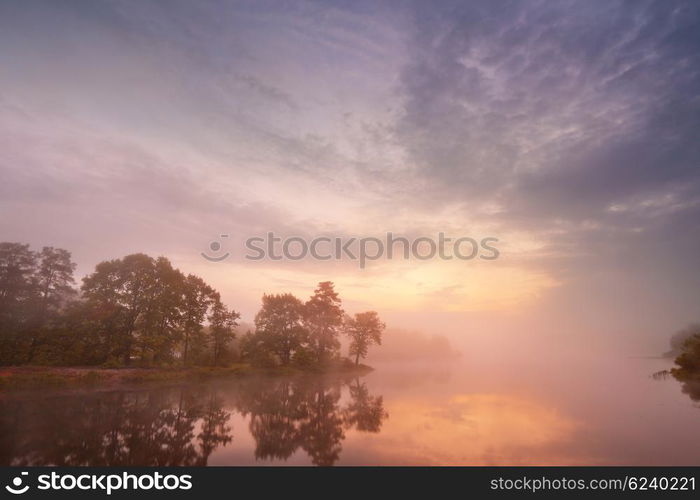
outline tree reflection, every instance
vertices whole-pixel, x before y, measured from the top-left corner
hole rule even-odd
[[[381,396],[371,396],[365,383],[320,377],[301,377],[293,379],[268,379],[240,381],[227,385],[226,401],[214,390],[200,387],[162,388],[138,391],[90,392],[37,397],[37,393],[0,399],[0,465],[117,466],[206,466],[212,453],[232,442],[231,414],[235,411],[249,417],[249,429],[255,443],[254,460],[286,460],[299,451],[306,453],[314,465],[334,465],[339,459],[347,430],[378,433],[386,416]]]
[[[247,384],[239,397],[238,408],[244,416],[250,414],[250,431],[256,443],[254,454],[256,459],[288,459],[299,446],[299,422],[302,416],[301,395],[298,386],[289,381],[284,380],[269,384]]]
[[[313,464],[325,466],[333,465],[338,459],[342,448],[341,444],[345,437],[342,426],[342,418],[338,403],[340,399],[340,386],[327,387],[320,381],[316,381],[305,403],[304,417],[301,422],[300,429],[301,446],[311,458]]]
[[[346,427],[355,427],[358,431],[376,433],[380,431],[383,422],[388,416],[384,409],[382,396],[375,397],[370,395],[365,383],[360,383],[359,379],[355,379],[354,384],[349,386],[349,389],[351,401],[343,411],[343,419]]]
[[[227,424],[230,414],[222,409],[221,403],[215,395],[199,393],[190,389],[156,391],[97,393],[1,401],[0,405],[1,433],[5,439],[0,454],[0,463],[9,465],[124,466],[136,465],[158,466],[206,465],[209,456],[218,446],[225,445],[232,440],[231,429]],[[202,429],[195,437],[195,428]]]
[[[681,390],[685,394],[695,403],[700,403],[700,380],[681,380],[682,384]]]
[[[359,379],[349,385],[349,402],[341,407],[341,389],[346,383],[340,380],[317,378],[301,378],[292,380],[270,381],[256,385],[248,385],[239,399],[239,409],[245,415],[250,415],[250,431],[255,440],[255,458],[259,460],[287,459],[300,449],[307,453],[313,464],[324,466],[333,465],[339,459],[346,430],[354,428],[362,432],[378,432],[384,419],[389,415],[384,411],[382,398],[371,396],[365,384],[360,384]]]

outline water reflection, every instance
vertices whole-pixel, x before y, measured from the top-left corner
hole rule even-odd
[[[273,382],[265,382],[264,386],[257,388],[252,384],[239,397],[239,411],[245,416],[250,416],[249,430],[255,441],[255,459],[287,459],[299,449],[305,451],[314,465],[333,465],[339,458],[345,436],[344,429],[355,428],[359,431],[376,433],[380,431],[383,420],[388,416],[383,407],[383,398],[371,396],[365,383],[358,380],[329,382],[323,379],[304,379],[300,380],[280,380]],[[348,388],[349,401],[343,407],[339,404],[343,385]]]
[[[571,461],[567,455],[576,445],[575,438],[581,424],[543,402],[507,394],[481,393],[466,393],[431,398],[406,398],[400,401],[393,401],[390,409],[392,414],[400,415],[382,435],[382,442],[374,443],[372,453],[383,462],[406,464],[420,463],[466,465],[489,465],[552,464]],[[390,440],[393,444],[390,448],[385,445]]]
[[[179,389],[162,391],[98,393],[12,400],[5,400],[0,405],[4,441],[0,447],[0,459],[3,464],[22,465],[141,465],[158,466],[181,465],[206,465],[208,458],[214,449],[232,441],[231,428],[226,424],[231,414],[222,409],[221,401],[213,394],[201,394],[194,390]]]
[[[219,386],[158,388],[148,390],[59,394],[40,397],[36,394],[0,399],[0,465],[147,465],[151,466],[206,465],[213,451],[233,444],[232,415],[237,414],[246,418],[254,444],[254,460],[285,460],[301,449],[315,465],[333,465],[339,459],[346,430],[353,428],[364,433],[378,433],[387,416],[381,396],[372,396],[366,384],[358,379],[348,380],[317,378],[238,381],[223,388]]]
[[[427,369],[387,366],[357,380],[320,377],[217,380],[204,384],[107,391],[42,391],[19,394],[0,393],[0,465],[238,465],[243,464],[346,465],[692,465],[700,462],[700,382],[677,382],[673,377],[656,381],[649,374],[669,366],[665,360],[613,358],[562,362],[567,367],[539,366],[542,360],[532,359],[509,372],[488,369],[488,363],[461,366],[449,376],[438,376]]]

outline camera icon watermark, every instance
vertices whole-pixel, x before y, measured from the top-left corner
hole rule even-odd
[[[26,493],[29,489],[29,484],[22,486],[23,482],[23,477],[28,476],[28,472],[21,472],[19,476],[12,478],[12,485],[6,485],[5,489],[12,494],[18,495]]]
[[[221,241],[217,240],[213,240],[208,244],[209,254],[204,252],[201,252],[201,256],[207,260],[211,262],[220,262],[226,259],[230,256],[230,253],[222,250],[223,245]],[[220,234],[218,238],[225,239],[229,238],[228,234]],[[214,255],[210,255],[209,253],[213,253]]]

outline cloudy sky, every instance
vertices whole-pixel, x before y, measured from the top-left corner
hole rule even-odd
[[[305,298],[319,280],[334,280],[350,312],[376,308],[391,326],[441,330],[456,338],[490,334],[517,337],[537,330],[564,343],[618,345],[643,353],[664,347],[668,333],[700,317],[700,6],[697,2],[534,1],[384,2],[34,1],[0,2],[0,239],[71,249],[82,276],[101,260],[139,251],[171,258],[179,268],[205,277],[250,322],[264,291],[291,291]],[[244,259],[244,239],[270,231],[283,236],[380,236],[389,231],[402,236],[497,236],[501,255],[496,261],[377,260],[361,271],[353,261],[252,262]],[[233,255],[222,263],[209,263],[199,255],[221,234],[230,234],[224,245]]]

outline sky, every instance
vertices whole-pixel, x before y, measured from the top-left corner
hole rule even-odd
[[[218,289],[227,303],[251,322],[264,292],[291,292],[307,298],[318,281],[334,280],[348,313],[376,309],[391,327],[443,333],[469,346],[487,337],[510,346],[536,338],[574,349],[615,348],[637,356],[665,351],[669,334],[700,317],[700,6],[693,1],[443,1],[336,1],[62,1],[0,2],[0,239],[70,249],[82,278],[100,261],[136,252],[167,256],[183,271],[198,274]],[[245,240],[271,231],[280,236],[383,237],[387,232],[408,236],[496,237],[500,254],[497,260],[379,259],[360,269],[352,260],[252,261],[245,259]],[[232,256],[221,263],[209,262],[200,255],[217,239]]]

